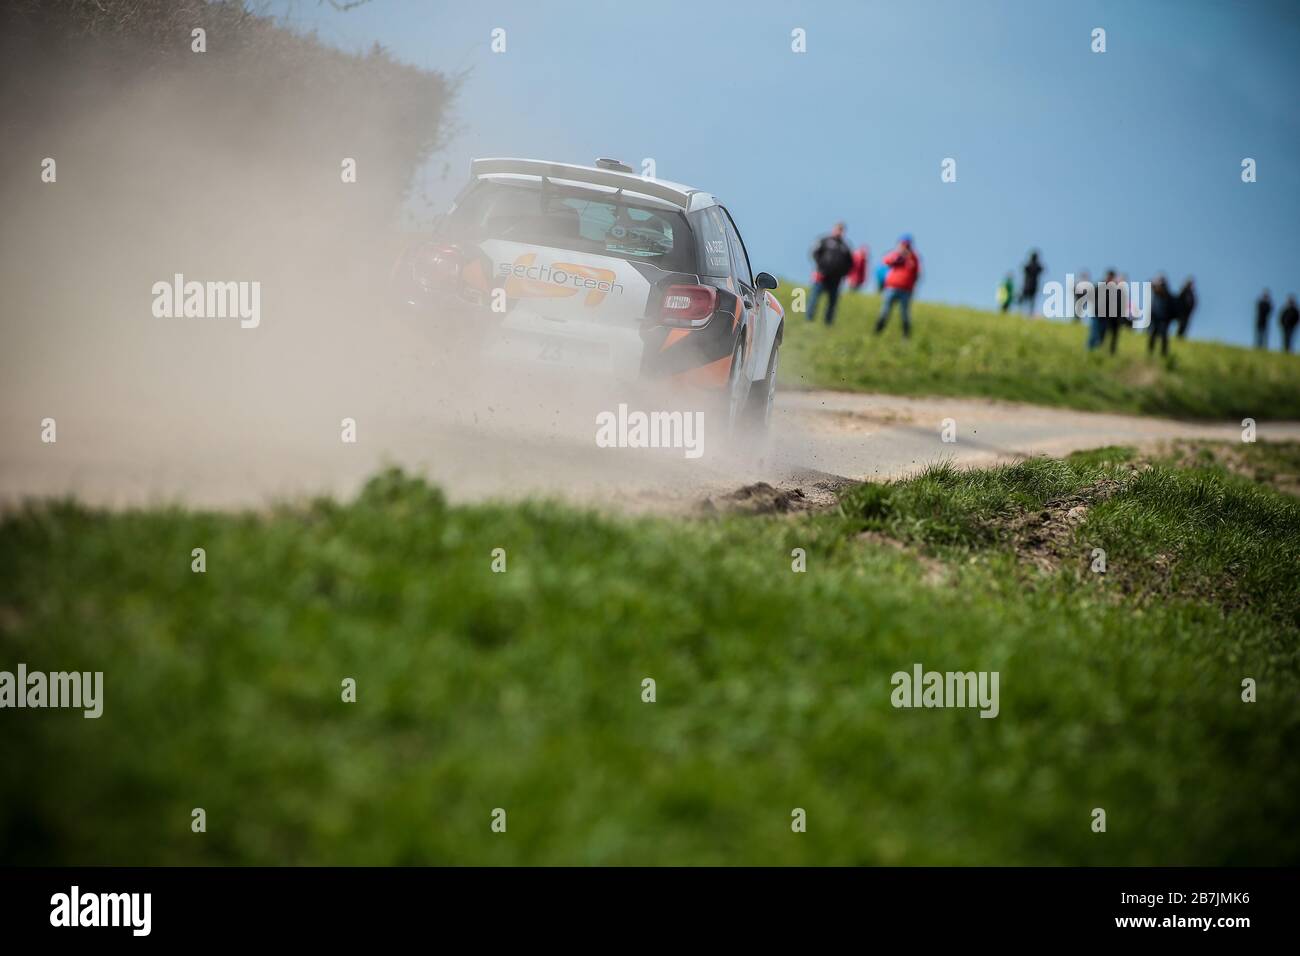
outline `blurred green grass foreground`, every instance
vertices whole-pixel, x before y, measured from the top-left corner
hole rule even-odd
[[[99,512],[68,502],[31,504],[0,523],[0,669],[104,671],[103,717],[67,710],[0,710],[0,862],[62,864],[1277,864],[1300,863],[1300,678],[1300,501],[1274,485],[1300,471],[1298,446],[1256,446],[1227,457],[1209,447],[1144,462],[1123,448],[976,472],[940,467],[912,480],[853,488],[830,510],[798,515],[620,518],[551,503],[450,507],[437,490],[397,471],[377,475],[356,499],[232,515],[170,510]],[[985,720],[973,709],[895,709],[890,675],[919,663],[928,670],[999,672],[1000,713]],[[195,547],[206,549],[206,573],[190,570]],[[191,831],[193,809],[206,811],[206,832]],[[795,808],[806,811],[806,833],[791,830]],[[505,549],[506,571],[492,571],[494,548]],[[792,571],[794,549],[805,550],[806,572]],[[356,702],[343,701],[344,679],[356,680]],[[1243,702],[1244,679],[1255,681],[1257,702]],[[506,832],[491,829],[495,809],[505,810]],[[1106,811],[1106,832],[1093,832],[1096,808]]]

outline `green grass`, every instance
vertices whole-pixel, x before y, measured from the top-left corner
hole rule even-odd
[[[1122,332],[1118,354],[1085,351],[1086,324],[1034,319],[924,302],[914,303],[912,340],[902,341],[898,309],[883,336],[871,335],[881,302],[877,295],[847,294],[841,297],[836,325],[828,330],[822,322],[823,304],[816,325],[789,310],[793,288],[784,284],[777,295],[788,309],[782,372],[784,384],[913,395],[985,397],[1091,410],[1150,414],[1190,419],[1300,419],[1300,357],[1193,340],[1172,341],[1170,358],[1148,357],[1145,332]]]
[[[799,517],[611,518],[550,503],[449,507],[437,491],[395,472],[376,477],[356,500],[234,516],[169,510],[104,513],[68,503],[31,507],[0,524],[0,668],[104,670],[104,717],[91,721],[71,711],[1,710],[0,862],[155,864],[679,863],[824,864],[1224,864],[1300,862],[1300,666],[1300,502],[1205,460],[1134,468],[1131,451],[1115,449],[979,472],[939,468],[912,480],[851,490],[837,510]],[[894,710],[889,677],[917,662],[936,670],[998,670],[1001,715],[986,721],[971,710]],[[1015,519],[1109,483],[1121,490],[1093,504],[1048,571],[1033,569],[1014,552]],[[1088,570],[1094,546],[1107,548],[1108,574]],[[191,548],[207,549],[207,574],[190,572]],[[191,808],[207,810],[207,833],[190,832]],[[1242,678],[1258,681],[1258,703],[1240,701]],[[807,810],[807,833],[790,832],[792,808]],[[791,572],[791,549],[807,549],[807,573]],[[357,703],[340,701],[342,678],[358,681]],[[508,549],[507,573],[490,572],[495,547]],[[490,832],[495,807],[508,810],[507,833]],[[644,677],[657,680],[657,703],[641,702]],[[1090,830],[1094,807],[1107,810],[1107,833]]]

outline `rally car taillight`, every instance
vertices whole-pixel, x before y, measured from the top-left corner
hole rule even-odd
[[[683,328],[700,328],[707,324],[716,308],[717,290],[711,286],[678,284],[670,286],[666,289],[660,312],[661,321],[668,326]]]
[[[452,244],[442,243],[425,243],[416,249],[413,254],[411,264],[412,278],[427,289],[441,289],[446,290],[454,287],[464,264],[464,258],[458,247]]]

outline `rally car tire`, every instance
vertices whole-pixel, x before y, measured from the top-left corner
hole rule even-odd
[[[732,439],[738,438],[742,429],[748,395],[751,390],[743,367],[744,345],[744,338],[742,334],[737,338],[732,357],[730,370],[723,402],[723,408],[725,412],[726,430],[728,437]]]
[[[770,429],[770,424],[776,393],[780,346],[778,342],[773,346],[764,379],[752,384],[744,412],[744,426],[751,436],[760,441],[765,439]]]

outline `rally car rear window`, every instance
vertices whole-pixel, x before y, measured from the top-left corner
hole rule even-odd
[[[495,238],[650,263],[670,271],[694,272],[695,250],[687,220],[683,213],[629,196],[539,182],[506,183],[486,181],[474,186],[444,221],[440,234],[474,240]]]

